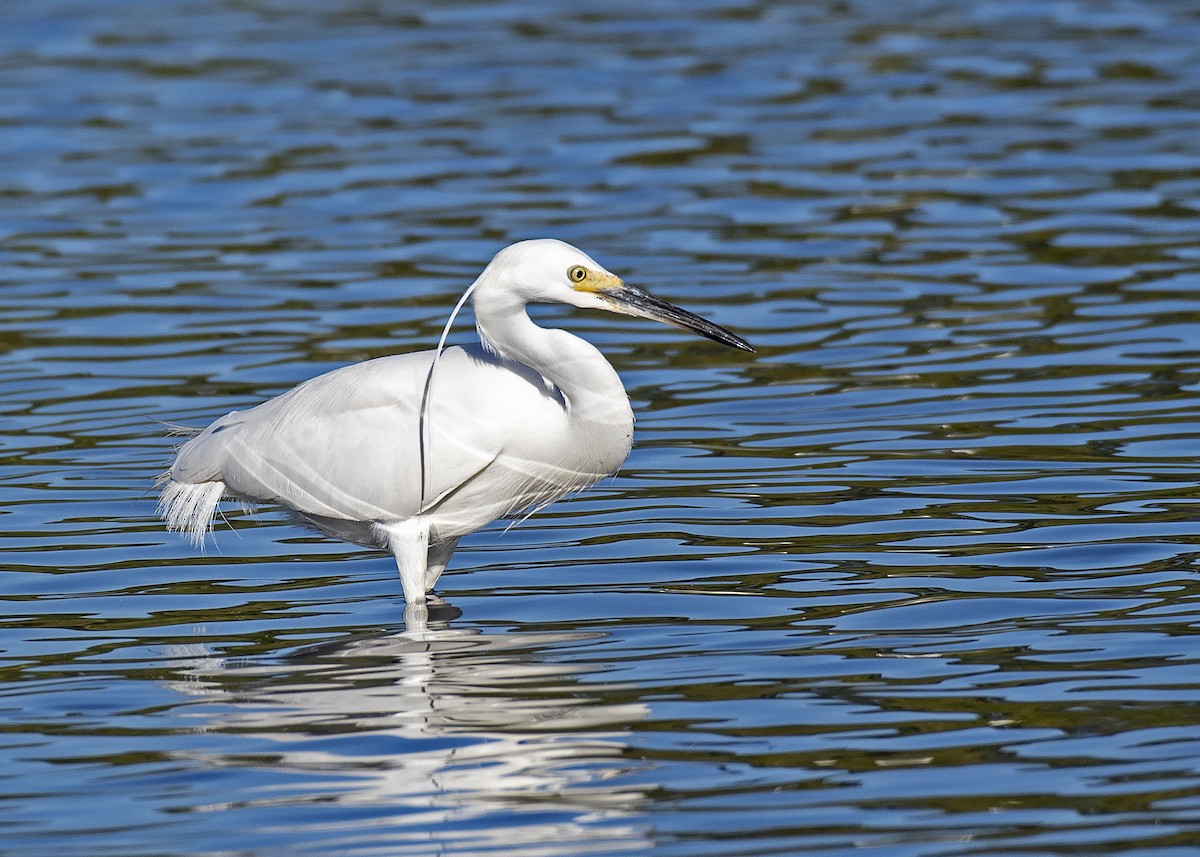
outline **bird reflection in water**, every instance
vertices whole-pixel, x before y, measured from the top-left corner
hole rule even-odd
[[[588,685],[581,678],[586,668],[555,659],[582,644],[592,648],[602,633],[490,632],[476,628],[455,628],[445,621],[456,609],[438,602],[420,627],[297,649],[278,659],[222,659],[200,644],[172,648],[173,689],[189,698],[188,714],[207,719],[202,731],[218,731],[253,748],[248,753],[222,743],[222,752],[198,760],[193,749],[187,758],[218,767],[262,764],[264,754],[272,758],[272,772],[286,775],[278,790],[251,794],[249,804],[267,808],[285,798],[310,802],[328,853],[368,835],[399,842],[413,836],[436,842],[447,824],[468,825],[475,848],[512,848],[522,843],[555,843],[560,852],[577,838],[578,854],[597,846],[645,848],[647,831],[635,820],[646,786],[622,785],[620,779],[640,766],[626,756],[629,727],[650,714],[644,704],[607,701],[624,693],[617,684]],[[373,821],[369,834],[359,813],[342,809],[394,808]],[[296,781],[309,780],[311,791],[305,795]]]

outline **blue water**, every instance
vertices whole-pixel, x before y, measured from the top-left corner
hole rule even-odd
[[[1184,0],[740,3],[360,2],[130,3],[11,0],[0,9],[0,601],[0,853],[19,855],[687,855],[1193,855],[1200,846],[1200,531],[1197,462],[1200,451],[1200,11]],[[447,604],[423,630],[407,628],[393,560],[296,530],[278,510],[228,508],[204,554],[162,530],[151,485],[174,449],[159,421],[199,425],[347,362],[432,346],[454,300],[496,250],[537,235],[569,240],[630,281],[737,330],[760,349],[751,357],[636,319],[547,308],[537,316],[596,342],[622,374],[638,417],[635,448],[622,474],[507,531],[503,522],[464,541],[439,589]]]

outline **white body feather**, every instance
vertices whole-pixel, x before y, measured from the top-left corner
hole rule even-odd
[[[169,527],[202,542],[221,496],[281,503],[333,536],[365,546],[389,548],[386,525],[420,515],[429,523],[431,544],[448,542],[528,507],[546,504],[615,473],[630,452],[633,413],[627,408],[580,409],[531,368],[488,352],[480,346],[453,347],[443,352],[431,387],[425,431],[425,485],[423,490],[418,408],[433,352],[391,356],[341,368],[311,380],[259,406],[223,416],[183,445],[163,483],[161,507]],[[610,367],[608,385],[621,384]]]

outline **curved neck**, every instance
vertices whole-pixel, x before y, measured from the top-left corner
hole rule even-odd
[[[628,399],[617,373],[599,351],[588,342],[563,330],[542,328],[529,319],[524,302],[509,295],[498,296],[475,293],[474,302],[477,329],[485,348],[505,358],[524,364],[535,371],[563,395],[569,416],[594,419],[610,419],[629,413]]]

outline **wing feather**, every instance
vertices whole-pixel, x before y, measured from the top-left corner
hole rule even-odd
[[[260,406],[223,416],[182,447],[169,476],[178,483],[223,482],[231,494],[248,499],[280,502],[302,514],[320,518],[384,522],[412,516],[433,500],[453,495],[500,456],[506,445],[540,414],[550,418],[562,408],[533,370],[521,371],[476,347],[446,349],[439,364],[428,413],[429,491],[421,489],[418,407],[433,352],[386,357],[353,365],[319,376]]]

